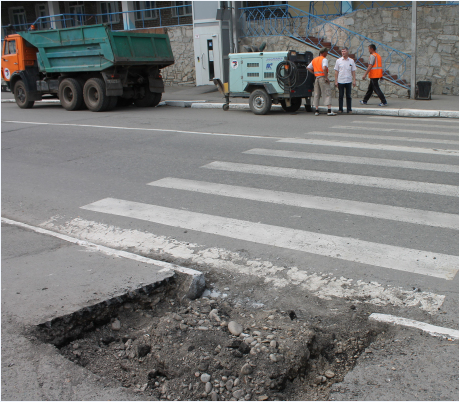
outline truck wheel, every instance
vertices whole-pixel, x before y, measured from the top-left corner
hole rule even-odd
[[[35,101],[29,100],[29,95],[26,89],[26,87],[23,81],[19,80],[20,81],[17,81],[14,87],[14,97],[16,102],[19,107],[25,109],[34,107],[33,106]]]
[[[59,86],[59,98],[62,106],[68,111],[79,110],[84,106],[83,91],[81,84],[78,80],[71,78],[67,78],[62,81]]]
[[[150,92],[149,88],[145,88],[145,95],[143,98],[137,99],[134,100],[134,104],[138,107],[154,107],[158,105],[161,100],[162,93],[156,93]]]
[[[302,100],[302,98],[292,98],[291,101],[291,106],[286,106],[286,104],[285,100],[280,100],[281,105],[284,111],[291,113],[293,113],[299,110],[301,106]]]
[[[254,114],[261,115],[267,114],[270,110],[272,105],[272,100],[265,90],[261,89],[257,89],[251,93],[249,100],[249,104],[250,108]]]
[[[92,78],[87,80],[85,84],[83,89],[84,101],[89,110],[96,112],[105,111],[109,106],[110,98],[106,96],[105,89],[105,84],[103,80],[99,78]]]

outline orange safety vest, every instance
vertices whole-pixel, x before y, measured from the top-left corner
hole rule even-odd
[[[382,61],[381,56],[375,52],[374,54],[373,52],[373,56],[375,56],[375,63],[371,69],[369,73],[369,78],[371,79],[380,78],[383,76],[383,72]]]
[[[314,71],[315,76],[318,77],[325,76],[322,65],[322,62],[325,57],[321,56],[318,56],[312,60],[312,63]]]

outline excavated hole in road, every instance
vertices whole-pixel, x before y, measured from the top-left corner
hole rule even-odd
[[[191,300],[178,296],[177,285],[173,280],[158,286],[149,286],[83,309],[65,317],[60,317],[39,326],[38,335],[41,340],[55,345],[66,358],[98,375],[104,385],[113,387],[121,386],[129,389],[145,400],[329,400],[332,385],[343,380],[344,376],[353,368],[358,358],[373,341],[379,337],[385,327],[368,321],[365,314],[352,311],[352,318],[341,313],[320,323],[312,324],[297,317],[295,311],[264,310],[234,300],[218,298],[203,298]],[[243,334],[236,336],[231,334],[227,326],[233,320],[242,326]]]

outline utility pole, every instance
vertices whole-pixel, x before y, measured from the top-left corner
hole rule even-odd
[[[416,66],[417,44],[417,8],[416,1],[412,1],[412,12],[411,35],[411,85],[410,98],[415,100],[416,80]]]

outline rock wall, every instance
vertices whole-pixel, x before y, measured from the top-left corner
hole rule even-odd
[[[457,55],[459,51],[459,5],[449,5],[447,6],[418,6],[417,15],[417,64],[416,69],[417,81],[432,81],[432,94],[459,95],[459,59]],[[411,7],[399,8],[360,10],[334,20],[336,24],[388,45],[405,53],[411,54]],[[407,80],[410,76],[408,71]]]
[[[166,86],[179,85],[188,86],[192,86],[196,85],[196,77],[194,61],[193,26],[179,26],[175,27],[167,28],[167,33],[169,36],[175,62],[172,66],[167,67],[162,70],[162,75]]]
[[[295,50],[299,52],[311,51],[315,57],[319,55],[317,49],[303,43],[288,37],[271,36],[269,37],[247,38],[242,39],[240,45],[253,45],[259,45],[263,42],[267,42],[266,51],[278,51]],[[385,80],[380,80],[380,87],[387,98],[396,97],[394,98],[404,97],[408,97],[408,90],[393,84]],[[363,99],[368,87],[369,82],[368,78],[365,80],[361,80],[365,70],[357,68],[356,77],[357,85],[352,91],[352,97],[355,99]],[[327,58],[329,62],[329,76],[332,87],[332,96],[336,98],[338,97],[338,90],[335,86],[334,77],[334,68],[337,59],[329,55]],[[374,95],[378,101],[379,104],[379,99]],[[244,48],[240,46],[240,50]]]

